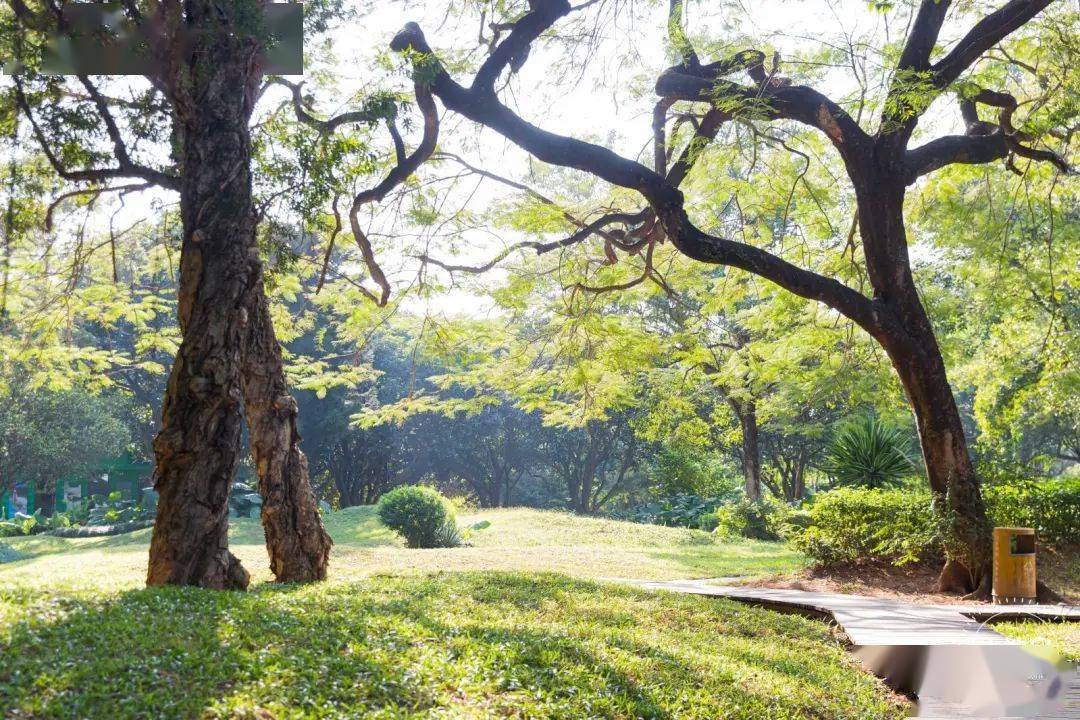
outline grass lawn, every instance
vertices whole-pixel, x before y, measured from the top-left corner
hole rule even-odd
[[[377,578],[304,587],[260,586],[248,594],[179,589],[69,594],[7,587],[0,592],[0,704],[9,718],[488,718],[671,718],[690,719],[901,718],[904,708],[858,668],[823,623],[719,600],[655,593],[573,579],[559,574],[467,573]]]
[[[1047,646],[1052,648],[1066,659],[1080,663],[1080,622],[1050,623],[1035,621],[996,623],[993,628],[1003,634],[1029,644],[1037,646]]]
[[[754,577],[792,571],[804,565],[804,558],[781,543],[718,540],[710,533],[578,516],[560,512],[514,509],[480,511],[458,517],[462,526],[488,519],[492,526],[472,534],[473,547],[439,550],[409,550],[377,521],[372,507],[356,507],[329,514],[325,523],[335,542],[330,570],[332,580],[358,580],[379,573],[412,574],[440,571],[490,570],[558,572],[581,578],[677,579],[730,576]],[[54,588],[127,589],[143,585],[150,529],[107,538],[63,539],[45,535],[1,540],[9,547],[7,555],[17,554],[22,560],[0,564],[0,583]],[[260,523],[255,519],[234,520],[230,533],[230,546],[257,582],[271,580]]]
[[[715,542],[704,533],[518,509],[475,513],[461,518],[464,524],[489,519],[493,526],[474,535],[475,547],[450,550],[406,550],[377,524],[370,509],[357,508],[327,517],[335,543],[331,581],[311,587],[256,583],[248,593],[142,588],[148,530],[119,537],[68,540],[42,536],[5,541],[20,559],[0,564],[0,715],[12,718],[490,718],[812,718],[831,719],[902,718],[905,708],[878,681],[861,671],[825,624],[716,599],[648,592],[586,578],[671,578],[774,573],[800,567],[802,559],[779,544]],[[234,548],[259,581],[269,579],[257,521],[239,521],[232,530]]]

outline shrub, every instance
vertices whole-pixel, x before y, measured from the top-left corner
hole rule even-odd
[[[794,545],[822,565],[865,558],[887,561],[899,565],[915,561],[939,559],[943,551],[929,491],[883,490],[842,488],[819,494],[807,511],[808,523],[804,530],[794,532]],[[1053,545],[1080,544],[1080,477],[1047,481],[1024,481],[991,485],[984,488],[988,516],[994,526],[1035,527],[1040,544]]]
[[[103,526],[135,522],[154,518],[154,510],[131,500],[125,500],[121,492],[114,492],[107,495],[94,494],[87,499],[78,503],[72,503],[67,512],[63,514],[67,521],[57,520],[51,528],[56,529],[74,525]]]
[[[690,494],[678,494],[658,501],[635,507],[623,514],[624,518],[633,522],[663,525],[673,527],[697,528],[711,530],[715,528],[715,518],[710,516],[724,501],[720,498],[708,498]]]
[[[733,537],[742,537],[760,540],[780,540],[788,535],[786,519],[790,512],[786,505],[770,498],[763,498],[756,502],[743,497],[736,501],[719,506],[712,515],[716,518],[715,530],[717,534]]]
[[[453,519],[449,519],[436,529],[434,539],[434,543],[432,547],[445,548],[459,547],[464,544],[464,537]]]
[[[410,548],[433,548],[459,545],[461,541],[448,500],[432,488],[417,486],[403,486],[384,494],[377,506],[377,515],[383,524],[402,535]]]
[[[987,486],[984,491],[989,516],[996,526],[1018,526],[1035,528],[1040,543],[1055,545],[1080,544],[1080,476],[1046,481],[1021,481]]]
[[[885,424],[871,416],[866,416],[841,428],[830,445],[824,469],[834,478],[837,485],[876,488],[895,486],[916,467],[908,456],[908,442],[900,430]]]
[[[44,532],[47,528],[43,521],[39,510],[32,515],[27,515],[23,513],[15,513],[12,519],[4,521],[0,521],[0,537],[10,537],[31,535]]]
[[[809,526],[793,535],[793,545],[823,566],[862,559],[884,560],[898,565],[930,559],[941,554],[929,492],[854,488],[841,488],[819,494],[807,510]]]

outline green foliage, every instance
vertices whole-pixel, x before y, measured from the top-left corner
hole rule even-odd
[[[79,390],[56,392],[23,388],[5,395],[0,389],[0,487],[5,487],[5,483],[20,480],[35,483],[40,491],[50,491],[58,477],[85,475],[92,471],[103,458],[119,455],[130,441],[130,432],[122,420],[123,400]]]
[[[839,430],[829,447],[824,467],[834,480],[836,485],[881,488],[899,485],[902,479],[914,472],[915,466],[907,454],[908,441],[901,430],[890,426],[871,416],[864,417],[844,426]]]
[[[21,513],[16,513],[12,519],[4,521],[0,521],[0,537],[7,537],[26,536],[46,531],[47,527],[42,521],[39,510],[32,515],[28,515]]]
[[[929,491],[842,488],[818,494],[808,509],[808,527],[794,533],[794,546],[822,565],[857,561],[862,559],[886,561],[899,565],[941,557],[943,547],[943,532],[932,508]],[[1080,477],[1041,482],[1023,481],[986,487],[983,492],[990,521],[995,526],[1035,527],[1041,545],[1071,546],[1080,543]]]
[[[433,536],[432,547],[441,548],[450,548],[459,547],[465,544],[464,535],[453,519],[449,519],[436,528]]]
[[[928,492],[859,488],[841,488],[818,494],[808,508],[809,526],[793,535],[794,546],[822,565],[828,565],[865,560],[881,560],[901,565],[937,557],[940,553],[936,522]]]
[[[194,588],[138,589],[122,593],[68,593],[0,585],[0,668],[0,695],[9,716],[71,720],[87,718],[178,720],[184,718],[273,718],[293,720],[340,717],[382,719],[525,717],[541,720],[578,720],[582,718],[663,718],[747,720],[808,718],[901,720],[905,707],[871,676],[859,670],[823,623],[718,599],[675,595],[570,579],[561,575],[487,572],[411,577],[375,577],[354,583],[331,582],[310,586],[261,585],[246,593],[213,593]]]
[[[377,506],[378,517],[383,524],[401,534],[410,548],[425,548],[452,547],[460,544],[460,538],[449,501],[433,488],[421,486],[404,486],[393,490],[383,495]]]
[[[1080,544],[1080,477],[1074,476],[1055,480],[1037,481],[1026,480],[995,484],[983,489],[989,515],[997,526],[1036,528],[1038,541],[1043,544],[1067,546]]]
[[[886,99],[884,107],[885,122],[888,128],[905,123],[915,117],[922,115],[938,95],[939,90],[934,81],[935,77],[932,71],[909,69],[903,69],[896,72],[893,82],[893,90]]]
[[[785,504],[767,497],[755,502],[743,497],[720,505],[714,512],[715,524],[714,531],[721,536],[775,541],[783,539],[789,534],[788,521],[790,510]]]
[[[147,507],[137,501],[125,499],[121,492],[113,492],[106,495],[94,494],[85,500],[76,504],[65,513],[55,513],[53,521],[54,529],[73,526],[101,526],[122,524],[152,519],[154,515],[154,508]]]
[[[679,494],[638,506],[622,513],[622,517],[635,522],[662,525],[672,527],[684,527],[711,530],[715,528],[715,516],[711,516],[723,502],[723,498],[707,498],[691,494]]]

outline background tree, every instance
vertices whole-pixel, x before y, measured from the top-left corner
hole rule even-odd
[[[890,357],[915,413],[930,484],[949,529],[949,557],[940,579],[941,590],[989,590],[988,524],[963,427],[935,334],[912,277],[904,219],[906,187],[947,164],[989,162],[1019,155],[1068,167],[1058,155],[1031,147],[1031,135],[1017,130],[1012,119],[1019,104],[1013,94],[981,88],[978,77],[957,85],[963,74],[992,49],[1046,8],[1050,0],[1012,0],[976,21],[950,50],[932,60],[951,2],[926,0],[912,10],[910,29],[885,87],[878,128],[869,134],[850,111],[817,91],[778,74],[779,58],[768,71],[765,52],[749,50],[703,65],[682,28],[683,2],[672,2],[668,29],[678,62],[658,76],[655,157],[652,168],[620,156],[601,146],[546,132],[522,119],[499,100],[494,86],[502,74],[515,70],[536,39],[567,15],[581,11],[563,0],[537,3],[511,23],[509,34],[494,46],[467,88],[454,80],[434,54],[418,25],[410,24],[393,40],[392,49],[411,55],[417,75],[449,109],[498,132],[543,162],[581,169],[617,186],[639,192],[647,204],[643,210],[608,213],[567,242],[576,242],[618,225],[627,228],[608,247],[633,249],[668,240],[693,260],[733,266],[758,274],[799,295],[819,301],[855,322],[879,342]],[[821,131],[838,151],[855,194],[859,236],[872,298],[832,278],[796,266],[759,247],[706,233],[690,220],[680,186],[693,165],[697,150],[732,118],[752,122],[791,120]],[[934,99],[950,90],[958,92],[967,131],[907,149],[919,120]],[[705,104],[708,109],[696,127],[687,151],[670,163],[666,133],[668,111],[679,102]],[[725,78],[736,71],[747,71],[754,85],[740,85]],[[979,118],[979,106],[1001,110],[995,124]],[[650,278],[652,267],[647,263],[642,279]]]
[[[49,391],[27,388],[0,392],[0,489],[10,491],[18,481],[33,484],[41,494],[56,490],[56,481],[61,478],[87,476],[98,468],[101,460],[118,456],[129,448],[131,436],[122,418],[125,411],[122,399],[116,396],[95,395],[84,390]]]

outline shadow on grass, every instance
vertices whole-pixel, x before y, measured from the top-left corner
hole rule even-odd
[[[438,712],[559,718],[602,717],[883,717],[857,712],[845,682],[854,682],[865,694],[873,687],[853,672],[838,685],[835,665],[806,662],[803,654],[813,641],[799,641],[801,618],[777,621],[791,647],[763,645],[756,619],[763,611],[740,611],[728,620],[697,599],[658,596],[550,575],[462,574],[413,579],[379,577],[362,584],[307,587],[264,585],[247,594],[183,589],[137,590],[104,599],[64,597],[26,591],[0,593],[0,616],[6,603],[21,608],[20,618],[0,646],[0,707],[12,718],[366,717],[415,717]],[[703,625],[693,637],[672,636],[670,647],[641,629],[684,615]],[[836,694],[848,714],[819,714],[815,691]],[[754,678],[768,678],[765,688]]]

